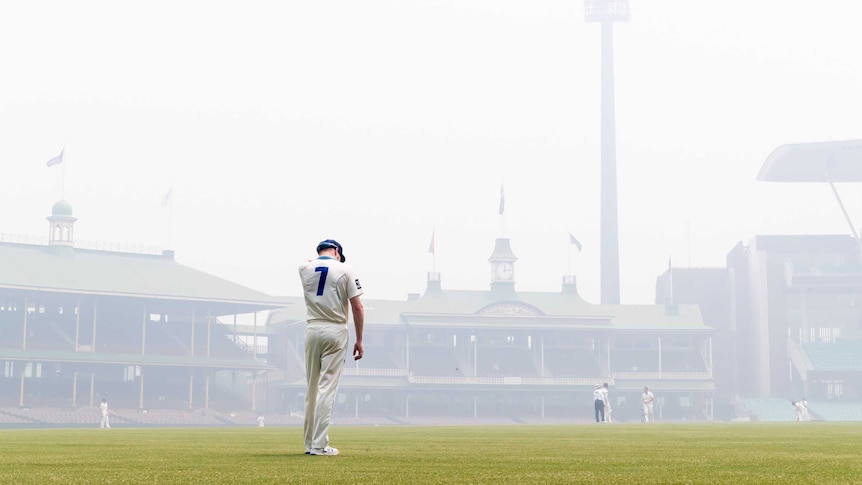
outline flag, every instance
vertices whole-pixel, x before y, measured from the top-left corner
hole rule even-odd
[[[162,207],[166,207],[171,202],[173,194],[173,185],[172,185],[164,196],[161,203]]]
[[[63,163],[64,148],[63,148],[60,153],[56,156],[47,161],[47,166],[49,167]]]
[[[499,214],[503,216],[505,206],[505,202],[503,185],[501,184],[500,198],[499,209]]]
[[[673,296],[673,288],[674,290],[671,259],[669,255],[668,262],[668,294],[667,298],[668,304],[673,304],[674,299]]]
[[[571,233],[570,235],[570,244],[575,246],[580,253],[582,249],[582,245]]]
[[[436,250],[435,245],[435,231],[432,231],[432,236],[429,247],[428,252],[435,256],[435,251]]]

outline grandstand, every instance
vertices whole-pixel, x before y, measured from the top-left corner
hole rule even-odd
[[[278,369],[266,362],[265,348],[247,345],[266,335],[259,313],[285,306],[283,301],[176,263],[172,250],[152,254],[81,248],[74,244],[72,206],[63,200],[52,208],[48,245],[0,240],[0,360],[4,371],[0,379],[0,423],[60,424],[75,425],[97,422],[95,410],[97,402],[107,398],[120,423],[151,424],[162,415],[184,416],[174,423],[218,424],[217,413],[231,411],[256,413],[269,407],[265,377]],[[250,324],[236,324],[238,320],[248,320]]]
[[[596,383],[609,382],[615,406],[616,421],[640,421],[640,394],[646,384],[659,396],[658,414],[664,419],[712,420],[713,377],[710,339],[713,330],[703,324],[697,305],[594,305],[579,297],[575,276],[567,275],[559,292],[516,292],[513,271],[515,258],[508,239],[497,239],[490,259],[492,280],[488,291],[449,290],[443,288],[439,273],[429,273],[425,292],[402,301],[366,300],[365,359],[347,365],[334,411],[335,418],[358,420],[374,417],[406,423],[476,420],[539,422],[544,420],[593,421],[592,389]],[[273,311],[267,323],[273,333],[271,355],[286,364],[285,375],[293,376],[273,385],[285,398],[286,411],[301,412],[305,387],[303,365],[304,310],[298,297],[292,306]],[[496,271],[500,264],[507,264],[507,271]]]
[[[862,244],[855,235],[760,235],[731,249],[724,268],[671,268],[657,279],[655,305],[593,304],[580,297],[575,276],[564,274],[559,292],[524,292],[516,290],[515,257],[507,238],[493,241],[489,288],[481,292],[443,288],[440,273],[429,272],[425,291],[400,301],[366,300],[365,359],[347,362],[332,417],[337,423],[374,424],[592,422],[592,389],[596,383],[609,382],[616,422],[640,421],[640,393],[646,385],[657,395],[656,414],[660,421],[747,418],[763,421],[796,420],[790,401],[807,398],[812,419],[856,421],[862,416]],[[73,240],[71,207],[63,200],[52,208],[49,244],[0,240],[0,357],[5,372],[0,378],[0,426],[95,425],[96,403],[104,397],[110,401],[118,426],[253,426],[258,414],[267,414],[266,425],[301,425],[305,386],[304,355],[305,311],[302,297],[272,297],[178,264],[171,251],[146,254],[78,247]],[[775,160],[761,176],[792,176]],[[853,166],[842,154],[838,162],[844,174]]]
[[[796,421],[796,413],[791,401],[785,399],[777,398],[744,397],[740,399],[740,404],[742,408],[740,414],[746,414],[755,421],[772,422],[777,422]]]
[[[673,293],[678,301],[700,305],[704,315],[704,321],[715,329],[715,351],[727,364],[716,369],[716,389],[723,399],[736,400],[738,414],[765,420],[794,419],[789,402],[806,398],[812,418],[826,420],[858,420],[858,409],[862,402],[862,281],[862,243],[835,184],[862,181],[862,140],[840,141],[782,145],[774,150],[763,165],[756,179],[763,182],[824,183],[829,185],[849,228],[849,234],[757,235],[746,244],[739,243],[727,254],[727,268],[674,270]]]

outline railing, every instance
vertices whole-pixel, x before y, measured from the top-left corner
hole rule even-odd
[[[407,377],[410,383],[426,384],[507,385],[593,385],[600,379],[606,379],[600,376],[592,377],[571,377],[567,378],[539,377],[517,377],[513,376],[493,377],[451,376],[417,376],[405,369],[367,368],[346,368],[344,370],[344,375],[363,376],[396,377]],[[613,379],[670,380],[711,380],[714,376],[709,372],[612,372]]]
[[[73,242],[75,248],[116,252],[153,255],[163,255],[163,249],[157,246],[132,243],[123,243],[96,241],[77,240]],[[0,233],[0,242],[4,242],[34,245],[48,245],[49,241],[46,236],[23,235],[4,233]]]
[[[473,385],[540,385],[563,386],[592,385],[597,383],[598,378],[552,378],[530,377],[449,377],[418,376],[409,375],[407,380],[411,383],[424,384],[450,384]]]
[[[613,377],[616,379],[653,379],[676,380],[711,380],[713,377],[711,372],[612,372]]]
[[[536,385],[592,385],[596,383],[596,378],[552,378],[530,377],[515,377],[511,376],[501,377],[446,376],[417,376],[404,369],[368,368],[344,368],[344,375],[390,377],[407,377],[409,383],[426,384],[500,385],[519,385],[523,384]]]
[[[268,354],[268,344],[264,344],[260,343],[255,346],[253,343],[247,343],[244,339],[236,337],[233,335],[225,335],[226,338],[244,352],[254,356],[262,355],[264,356]]]
[[[368,368],[353,368],[345,367],[343,371],[345,375],[368,376],[382,376],[386,377],[401,376],[408,376],[408,371],[403,369]]]

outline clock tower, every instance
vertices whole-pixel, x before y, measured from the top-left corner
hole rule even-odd
[[[514,263],[518,259],[510,248],[509,238],[497,238],[494,250],[488,261],[491,265],[491,291],[499,291],[514,292]]]

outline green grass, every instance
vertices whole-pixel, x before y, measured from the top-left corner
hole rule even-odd
[[[638,424],[539,426],[450,426],[333,427],[330,434],[332,445],[341,448],[342,454],[336,457],[305,456],[300,427],[186,429],[84,429],[0,430],[0,484],[270,484],[281,483],[364,484],[469,484],[476,483],[553,484],[571,483],[640,484],[725,483],[729,484],[862,483],[862,424],[850,423],[791,423]]]

